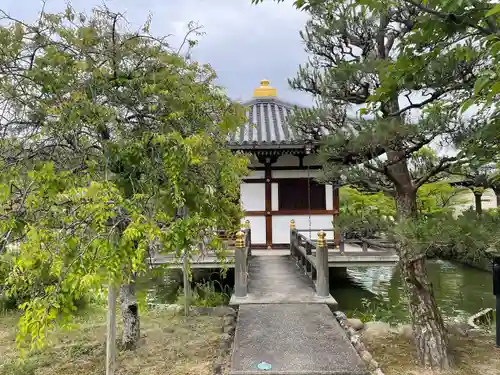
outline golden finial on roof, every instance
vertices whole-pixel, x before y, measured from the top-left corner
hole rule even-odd
[[[270,81],[266,79],[262,79],[260,83],[262,85],[258,88],[254,89],[254,92],[253,96],[256,97],[276,97],[277,95],[277,89],[269,86]]]

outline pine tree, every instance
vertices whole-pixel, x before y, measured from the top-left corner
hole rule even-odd
[[[474,100],[474,87],[484,66],[488,64],[487,55],[476,46],[473,40],[467,40],[460,46],[453,44],[457,34],[444,34],[447,24],[436,22],[420,24],[424,11],[409,1],[311,1],[295,1],[296,6],[310,12],[312,17],[301,34],[310,57],[307,65],[301,67],[296,78],[290,81],[292,88],[310,93],[317,98],[317,108],[298,112],[295,116],[295,125],[302,131],[312,135],[321,145],[320,152],[327,178],[332,182],[341,177],[344,182],[372,190],[382,190],[396,197],[397,216],[403,229],[414,226],[417,218],[416,195],[419,188],[449,168],[469,160],[466,149],[455,154],[419,160],[418,154],[425,147],[432,145],[440,147],[465,145],[474,136],[487,129],[488,123],[482,119],[465,122],[457,115],[464,102]],[[418,355],[422,365],[444,369],[450,366],[446,332],[426,271],[426,257],[416,245],[403,236],[398,236],[397,246],[401,261],[401,270],[408,298]],[[437,33],[449,39],[434,41],[427,39],[431,24],[440,27]],[[438,43],[451,43],[454,48],[432,48]],[[420,35],[415,44],[415,36],[421,29],[425,30]],[[467,51],[467,60],[460,54]],[[365,106],[356,113],[356,106]]]

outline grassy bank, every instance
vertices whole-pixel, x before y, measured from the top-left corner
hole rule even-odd
[[[203,375],[211,373],[211,365],[215,357],[221,325],[220,317],[198,316],[186,318],[179,316],[175,316],[167,312],[149,312],[142,313],[141,326],[142,337],[140,347],[134,352],[121,352],[117,359],[118,370],[116,375],[189,375]],[[106,327],[104,310],[100,309],[86,312],[76,319],[78,326],[70,331],[59,330],[52,335],[50,345],[42,351],[28,355],[23,364],[19,362],[15,342],[15,325],[18,317],[14,314],[0,315],[0,375],[100,375],[104,373],[105,353],[105,337]]]
[[[494,344],[494,337],[490,335],[471,338],[454,336],[450,337],[451,341],[451,354],[456,366],[454,370],[438,374],[442,375],[498,375],[500,372],[500,349],[496,348]],[[425,370],[418,366],[415,356],[415,349],[414,344],[410,340],[399,335],[393,335],[387,338],[374,338],[371,340],[364,340],[366,347],[378,362],[385,375],[430,375],[435,373],[429,370]]]

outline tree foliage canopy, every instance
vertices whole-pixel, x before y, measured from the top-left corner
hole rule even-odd
[[[439,178],[443,172],[477,159],[486,160],[498,157],[499,121],[497,99],[500,91],[498,70],[499,32],[498,4],[492,1],[406,0],[295,0],[294,6],[307,10],[311,17],[301,35],[309,56],[308,63],[300,67],[297,77],[289,81],[292,88],[312,94],[318,100],[315,108],[297,111],[293,122],[299,130],[313,137],[319,145],[326,180],[339,181],[373,191],[385,191],[395,197],[400,229],[395,237],[405,289],[408,294],[419,363],[425,366],[447,369],[452,365],[447,350],[447,334],[427,276],[425,264],[426,253],[415,240],[420,230],[417,194],[422,186]],[[430,153],[429,148],[453,148],[456,153]],[[478,106],[476,113],[465,116],[472,105]]]
[[[244,109],[230,101],[214,83],[215,73],[209,66],[199,64],[183,54],[186,49],[173,50],[164,38],[158,38],[149,33],[149,22],[139,31],[130,31],[123,17],[104,8],[96,8],[90,16],[79,14],[69,7],[64,14],[41,14],[36,24],[27,24],[3,14],[4,26],[0,28],[0,230],[2,251],[15,244],[17,258],[7,281],[10,293],[30,296],[21,307],[24,311],[20,326],[20,340],[30,339],[34,346],[40,345],[58,317],[70,317],[76,298],[106,282],[127,282],[129,275],[146,270],[145,261],[154,242],[164,251],[170,252],[189,247],[202,236],[207,228],[231,229],[240,214],[238,195],[240,178],[246,171],[247,160],[224,148],[228,133],[244,120]],[[179,220],[176,214],[182,208],[188,208],[189,216]],[[195,44],[188,35],[188,48]]]
[[[353,0],[334,2],[358,17],[355,26],[350,22],[339,22],[346,25],[342,30],[346,48],[356,53],[351,44],[374,39],[373,35],[383,35],[375,33],[352,34],[348,28],[371,25],[373,30],[373,20],[380,20],[379,31],[385,35],[384,40],[370,42],[373,46],[385,44],[386,51],[391,53],[391,59],[370,68],[382,74],[373,91],[359,90],[355,93],[364,93],[365,98],[379,109],[378,103],[392,101],[395,90],[403,87],[408,90],[416,90],[425,95],[425,100],[409,104],[415,109],[445,95],[464,112],[472,106],[476,114],[462,130],[461,137],[456,138],[462,148],[491,160],[499,155],[500,134],[498,97],[500,93],[500,6],[494,0],[463,0],[459,1],[439,0]],[[294,0],[293,5],[297,8],[314,13],[315,9],[322,8],[334,18],[331,2],[312,0]],[[331,54],[326,47],[321,53],[328,58]],[[355,102],[363,102],[363,98],[356,95]],[[404,108],[398,108],[397,114],[406,113]],[[264,0],[252,0],[253,4]],[[330,8],[324,4],[330,2]],[[371,15],[368,19],[364,15]]]

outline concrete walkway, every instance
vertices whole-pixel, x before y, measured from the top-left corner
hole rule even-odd
[[[316,296],[312,281],[296,267],[295,261],[288,256],[253,256],[249,264],[249,294],[246,298],[238,299],[232,298],[231,303],[239,305],[239,310],[230,373],[234,375],[278,374],[283,375],[367,375],[368,371],[330,310],[328,304],[337,305],[332,297],[322,299]],[[272,367],[266,370],[259,369],[258,365],[264,361]]]

